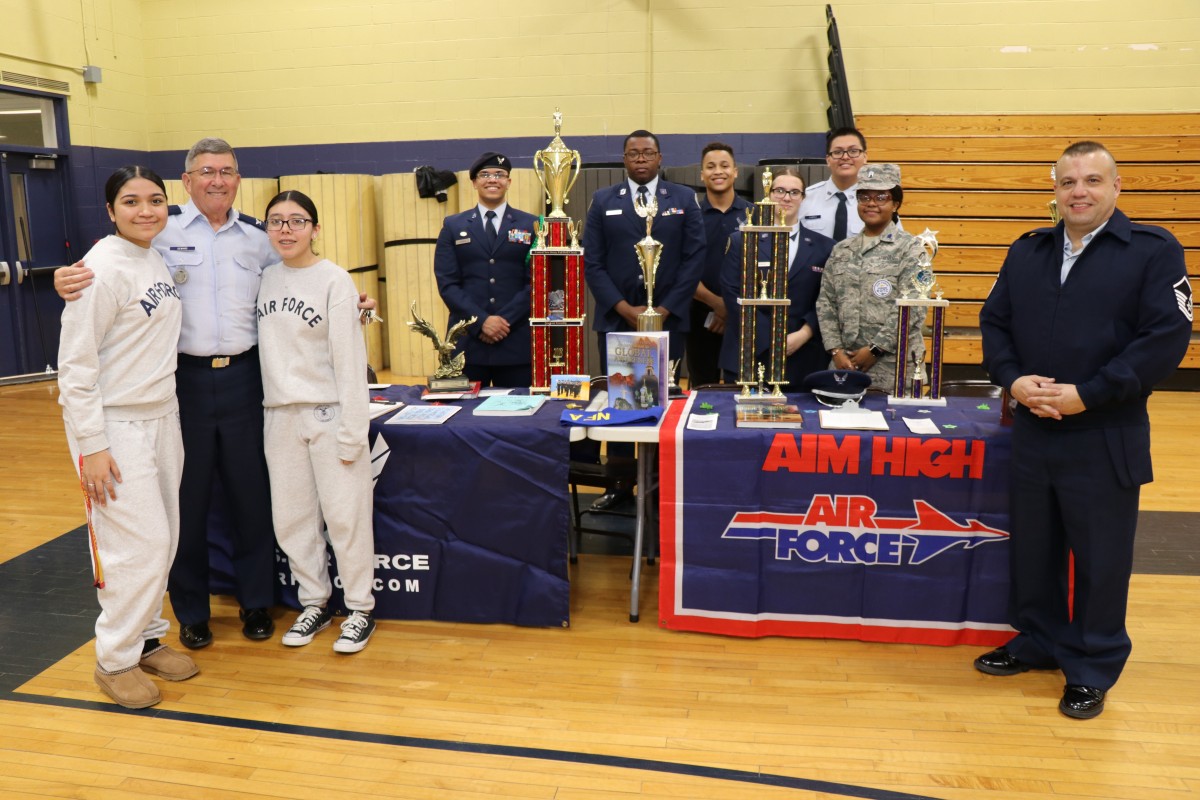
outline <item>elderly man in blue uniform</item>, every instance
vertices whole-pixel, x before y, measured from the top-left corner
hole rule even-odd
[[[1172,373],[1187,351],[1192,325],[1192,302],[1181,245],[1163,228],[1132,223],[1115,205],[1122,184],[1112,155],[1098,142],[1079,142],[1068,147],[1055,166],[1055,195],[1062,221],[1054,228],[1031,231],[1013,244],[980,314],[985,366],[995,383],[1008,388],[1018,404],[1012,438],[1010,623],[1018,634],[1004,646],[976,658],[976,669],[991,675],[1014,675],[1033,669],[1061,669],[1067,682],[1058,709],[1069,718],[1088,719],[1099,715],[1131,652],[1131,643],[1125,623],[1140,486],[1152,480],[1147,399],[1154,386]]]
[[[530,328],[530,277],[527,263],[536,217],[507,205],[506,197],[510,184],[511,161],[502,154],[487,151],[468,170],[479,200],[475,208],[446,218],[436,244],[434,266],[439,292],[450,311],[449,324],[473,317],[477,319],[458,345],[466,355],[465,375],[484,386],[529,387],[532,382]]]
[[[627,136],[623,144],[623,158],[628,177],[622,183],[596,191],[588,211],[584,233],[585,279],[595,301],[594,329],[599,335],[601,371],[606,372],[605,334],[611,331],[636,331],[638,315],[646,309],[647,294],[635,244],[646,235],[645,221],[634,210],[635,197],[657,200],[657,211],[651,235],[663,245],[654,285],[655,308],[664,318],[664,329],[670,333],[670,357],[672,361],[682,358],[689,327],[691,300],[703,272],[705,252],[704,228],[695,194],[690,188],[664,181],[659,174],[663,158],[657,137],[647,130],[637,130]],[[628,496],[628,488],[617,486],[600,498],[592,507],[603,511]],[[632,448],[613,447],[609,450],[628,453]],[[659,378],[669,382],[674,375]]]
[[[169,596],[180,627],[180,643],[191,649],[203,648],[213,641],[210,628],[208,520],[214,476],[219,476],[230,514],[231,558],[243,635],[252,640],[269,639],[275,627],[268,610],[275,602],[275,544],[263,435],[263,392],[258,358],[256,301],[263,268],[279,260],[258,220],[232,209],[241,180],[236,155],[226,140],[208,137],[197,142],[187,153],[182,181],[190,199],[186,206],[170,208],[167,226],[151,243],[165,259],[184,307],[176,377],[185,459],[180,492],[180,538],[168,583]],[[91,282],[91,272],[79,264],[56,271],[55,289],[70,301]]]
[[[745,211],[751,203],[735,194],[735,184],[738,174],[733,147],[721,142],[711,142],[702,150],[700,176],[706,192],[698,198],[705,230],[706,250],[703,273],[693,298],[689,331],[686,349],[689,381],[691,387],[718,382],[721,378],[719,359],[729,320],[721,289],[721,266],[730,236],[745,219]]]

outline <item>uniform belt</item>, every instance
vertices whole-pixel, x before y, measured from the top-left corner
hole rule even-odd
[[[182,353],[178,354],[178,363],[215,369],[220,369],[252,356],[256,350],[255,346],[242,353],[231,355],[198,356]]]

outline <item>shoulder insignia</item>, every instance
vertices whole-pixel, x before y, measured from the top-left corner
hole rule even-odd
[[[243,212],[239,211],[238,214],[238,221],[243,222],[261,230],[265,230],[265,224],[260,220]]]
[[[1167,241],[1176,241],[1176,237],[1168,230],[1160,226],[1135,223],[1130,223],[1130,232],[1148,234]]]
[[[182,214],[182,207],[179,205],[168,205],[168,216],[173,216]]]

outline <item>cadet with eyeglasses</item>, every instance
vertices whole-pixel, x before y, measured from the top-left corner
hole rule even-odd
[[[856,207],[857,180],[859,171],[867,162],[867,148],[864,135],[854,127],[840,127],[826,133],[826,161],[830,171],[830,178],[810,185],[800,209],[800,219],[805,228],[839,242],[862,231],[863,224]]]
[[[898,212],[903,200],[898,164],[872,164],[864,166],[858,174],[856,201],[864,226],[861,233],[836,244],[826,264],[816,308],[820,331],[831,358],[831,368],[860,371],[870,376],[872,388],[893,392],[898,358],[903,357],[910,364],[919,364],[923,375],[924,345],[921,330],[925,315],[923,310],[910,316],[908,352],[897,354],[897,324],[899,313],[895,300],[910,287],[923,247],[919,239],[897,228]]]
[[[180,642],[193,650],[211,644],[208,523],[214,482],[218,477],[227,501],[231,549],[230,558],[244,637],[254,640],[268,640],[275,629],[269,610],[275,599],[275,543],[263,433],[263,390],[259,364],[256,302],[263,269],[278,260],[260,221],[233,208],[241,178],[234,149],[221,138],[202,138],[186,155],[182,182],[191,200],[185,205],[170,207],[167,226],[151,243],[163,257],[184,307],[176,379],[185,457],[180,493],[180,542],[168,584],[169,596],[180,627]],[[91,283],[92,272],[79,263],[55,272],[55,291],[71,302]],[[373,299],[359,305],[373,309]]]

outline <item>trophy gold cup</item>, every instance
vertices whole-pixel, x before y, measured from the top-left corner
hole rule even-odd
[[[634,211],[646,221],[646,236],[634,245],[641,268],[646,291],[647,307],[637,318],[637,331],[662,331],[664,323],[663,315],[656,311],[653,300],[656,273],[661,257],[663,244],[652,238],[651,233],[653,222],[658,210],[657,198],[651,196],[646,199],[639,197],[634,200]]]
[[[944,354],[945,315],[950,302],[942,298],[942,292],[938,290],[933,298],[928,296],[938,283],[932,268],[932,262],[938,251],[937,232],[927,229],[916,237],[923,247],[918,259],[918,267],[908,286],[903,288],[901,297],[896,300],[899,312],[897,322],[897,360],[894,393],[888,397],[888,405],[926,405],[943,406],[947,403],[941,392],[942,370]],[[917,361],[909,362],[907,355],[911,353],[910,326],[914,314],[923,314],[929,311],[931,330],[930,377],[927,396],[923,384],[923,365]]]
[[[741,284],[737,302],[739,306],[739,361],[737,382],[743,389],[734,400],[740,404],[784,403],[786,399],[781,388],[785,383],[786,335],[786,315],[791,302],[787,297],[788,248],[791,228],[785,224],[783,208],[770,199],[770,187],[773,177],[769,167],[763,174],[764,199],[748,209],[746,222],[741,226],[742,238]],[[758,361],[758,328],[759,324],[770,324],[769,349],[766,364]]]
[[[549,393],[552,374],[584,374],[584,341],[585,305],[583,249],[579,245],[579,227],[562,209],[568,204],[567,195],[578,178],[581,165],[581,153],[568,148],[561,139],[562,115],[557,108],[553,114],[554,136],[548,147],[534,153],[535,172],[552,211],[535,225],[536,238],[530,257],[531,283],[531,306],[530,317],[533,384],[530,388],[533,393]]]

